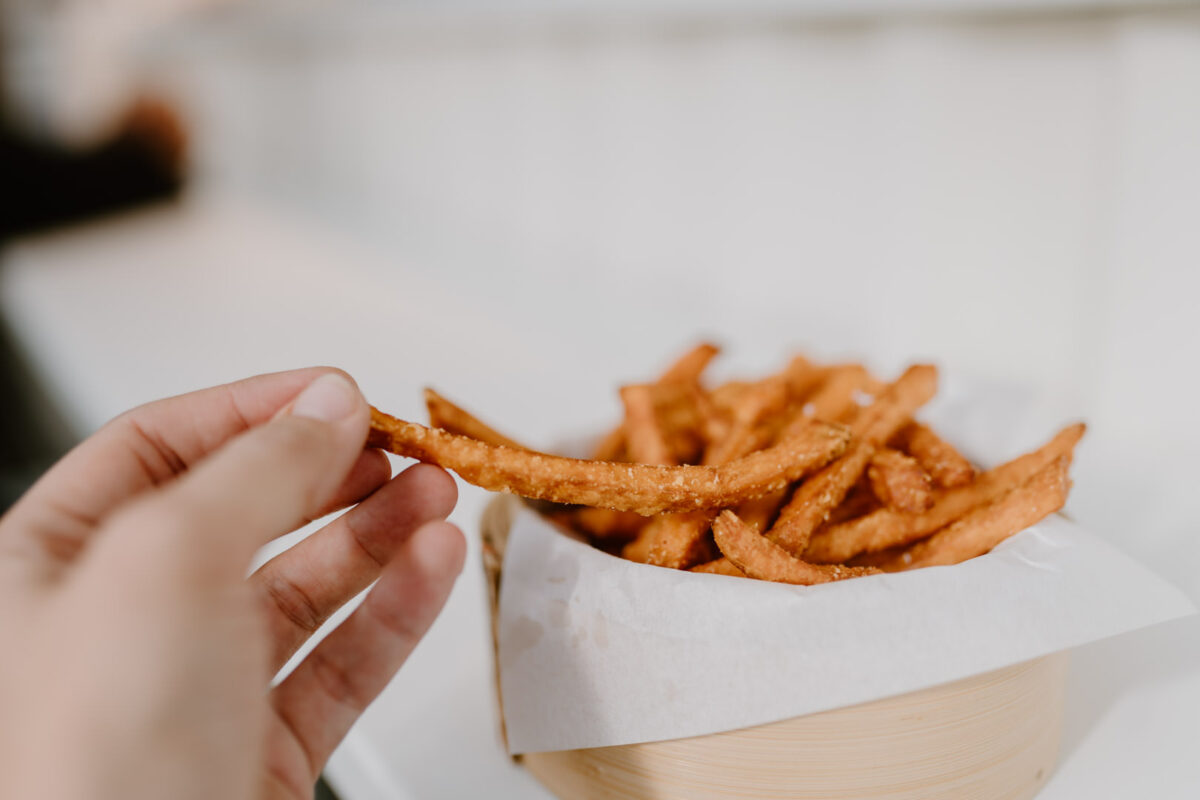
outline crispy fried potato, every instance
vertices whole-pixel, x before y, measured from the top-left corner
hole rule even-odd
[[[372,408],[368,446],[439,465],[458,473],[464,480],[489,490],[512,493],[536,499],[637,512],[644,515],[730,506],[778,489],[827,463],[844,449],[849,436],[843,428],[817,423],[772,447],[721,466],[664,466],[595,462],[497,446],[392,417]]]
[[[894,446],[914,458],[929,475],[936,486],[946,488],[963,485],[971,481],[975,473],[973,466],[959,451],[941,437],[927,425],[914,421],[902,428],[893,439]]]
[[[987,553],[1004,540],[1060,509],[1064,505],[1070,486],[1068,475],[1069,457],[1061,456],[1038,472],[1025,483],[1013,489],[996,501],[975,509],[944,529],[896,554],[879,565],[885,571],[894,571],[930,566],[955,564]]]
[[[928,401],[936,390],[936,369],[926,365],[916,365],[908,369],[857,416],[852,430],[859,438],[836,460],[800,485],[780,513],[774,525],[766,534],[767,538],[798,557],[803,554],[813,533],[843,501],[847,493],[858,481],[880,442],[891,436],[918,407]]]
[[[875,574],[880,571],[870,567],[848,567],[837,565],[814,565],[798,559],[747,526],[730,510],[725,510],[718,516],[713,525],[714,538],[719,549],[733,565],[750,577],[771,581],[803,585],[810,585]]]
[[[915,459],[894,449],[884,448],[874,453],[866,470],[874,494],[887,507],[895,510],[916,512],[926,510],[933,502],[932,479]]]
[[[621,386],[620,394],[625,410],[623,426],[625,434],[625,446],[632,461],[643,464],[671,465],[677,463],[669,450],[656,414],[652,387],[644,384]]]
[[[431,388],[425,388],[424,396],[432,427],[443,429],[452,433],[467,436],[489,444],[524,450],[529,448],[498,432],[465,410],[451,402]]]
[[[913,542],[949,524],[978,506],[994,501],[1060,457],[1069,456],[1087,428],[1081,422],[1065,428],[1040,448],[981,474],[971,484],[937,491],[933,505],[923,512],[901,512],[888,509],[881,509],[855,520],[823,528],[814,534],[804,555],[805,559],[818,563],[842,563],[862,553],[873,552]]]
[[[729,561],[727,557],[723,557],[691,567],[690,571],[694,572],[725,575],[731,577],[740,577],[744,578],[748,576]]]

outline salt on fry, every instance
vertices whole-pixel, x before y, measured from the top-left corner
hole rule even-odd
[[[438,464],[451,470],[470,483],[489,490],[517,494],[528,498],[638,512],[644,515],[729,506],[777,490],[828,462],[845,448],[849,436],[843,428],[816,423],[773,446],[718,467],[698,465],[665,466],[595,462],[497,446],[401,420],[372,408],[367,444],[399,455]]]
[[[936,486],[946,488],[962,485],[970,482],[974,476],[975,470],[969,461],[952,445],[946,441],[927,425],[914,421],[902,428],[893,439],[894,446],[914,458],[929,475]]]
[[[901,511],[923,511],[931,505],[933,499],[931,478],[914,458],[891,448],[881,448],[874,453],[867,468],[867,474],[874,494],[886,507]]]
[[[730,510],[724,510],[713,523],[714,538],[719,549],[733,565],[750,577],[759,579],[792,584],[811,585],[874,574],[880,571],[870,567],[847,567],[839,565],[818,565],[808,563],[791,555],[780,547],[747,526]]]
[[[998,500],[975,509],[944,529],[911,546],[880,565],[885,571],[892,571],[958,563],[986,553],[1002,541],[1058,510],[1064,505],[1070,486],[1068,475],[1069,457],[1061,456],[1038,472],[1025,483],[1011,490]]]
[[[933,505],[923,512],[902,512],[884,508],[854,520],[823,528],[814,534],[804,555],[805,559],[818,563],[842,563],[862,553],[879,551],[913,542],[949,524],[976,507],[994,501],[1015,486],[1023,483],[1039,471],[1062,456],[1069,456],[1087,428],[1081,422],[1065,428],[1040,448],[981,474],[971,484],[937,491]]]

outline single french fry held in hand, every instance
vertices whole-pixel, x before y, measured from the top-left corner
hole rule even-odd
[[[372,408],[368,446],[439,465],[482,488],[540,500],[637,512],[642,515],[725,507],[777,490],[827,463],[845,448],[849,435],[844,429],[816,422],[796,435],[773,446],[716,468],[699,465],[665,466],[596,462],[504,447],[401,420]]]

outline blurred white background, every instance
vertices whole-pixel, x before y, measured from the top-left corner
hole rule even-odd
[[[1200,599],[1195,403],[1200,336],[1200,8],[1116,3],[853,4],[841,10],[798,2],[753,10],[558,12],[394,3],[229,5],[135,40],[120,52],[122,75],[178,105],[194,142],[193,188],[181,204],[16,244],[6,258],[2,298],[12,326],[81,433],[134,402],[252,372],[326,360],[350,368],[380,405],[417,415],[417,387],[432,382],[522,438],[540,444],[616,415],[615,383],[643,376],[701,335],[725,343],[731,371],[762,369],[796,347],[824,356],[863,356],[885,371],[915,358],[936,360],[950,377],[986,382],[1032,402],[1014,451],[1065,419],[1086,418],[1092,429],[1077,463],[1070,513]],[[506,765],[492,739],[481,594],[471,566],[445,620],[365,723],[333,772],[348,797],[454,797],[511,786],[510,797],[541,796]],[[1141,659],[1102,648],[1080,653],[1067,761],[1047,797],[1123,797],[1118,779],[1094,764],[1139,754],[1161,797],[1191,797],[1200,769],[1155,739],[1142,749],[1110,733],[1129,722],[1111,695],[1135,680]],[[1179,706],[1175,679],[1200,698],[1195,625],[1142,638],[1168,665],[1126,711]],[[1176,720],[1170,742],[1200,744],[1200,727]],[[424,690],[450,663],[463,670],[450,689]],[[466,491],[460,521],[470,530],[482,498]],[[458,756],[483,766],[471,772],[446,768]]]

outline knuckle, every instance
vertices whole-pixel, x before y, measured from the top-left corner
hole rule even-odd
[[[325,620],[325,616],[309,592],[296,582],[273,570],[260,573],[261,587],[283,617],[294,626],[305,634],[310,635],[316,631]]]

